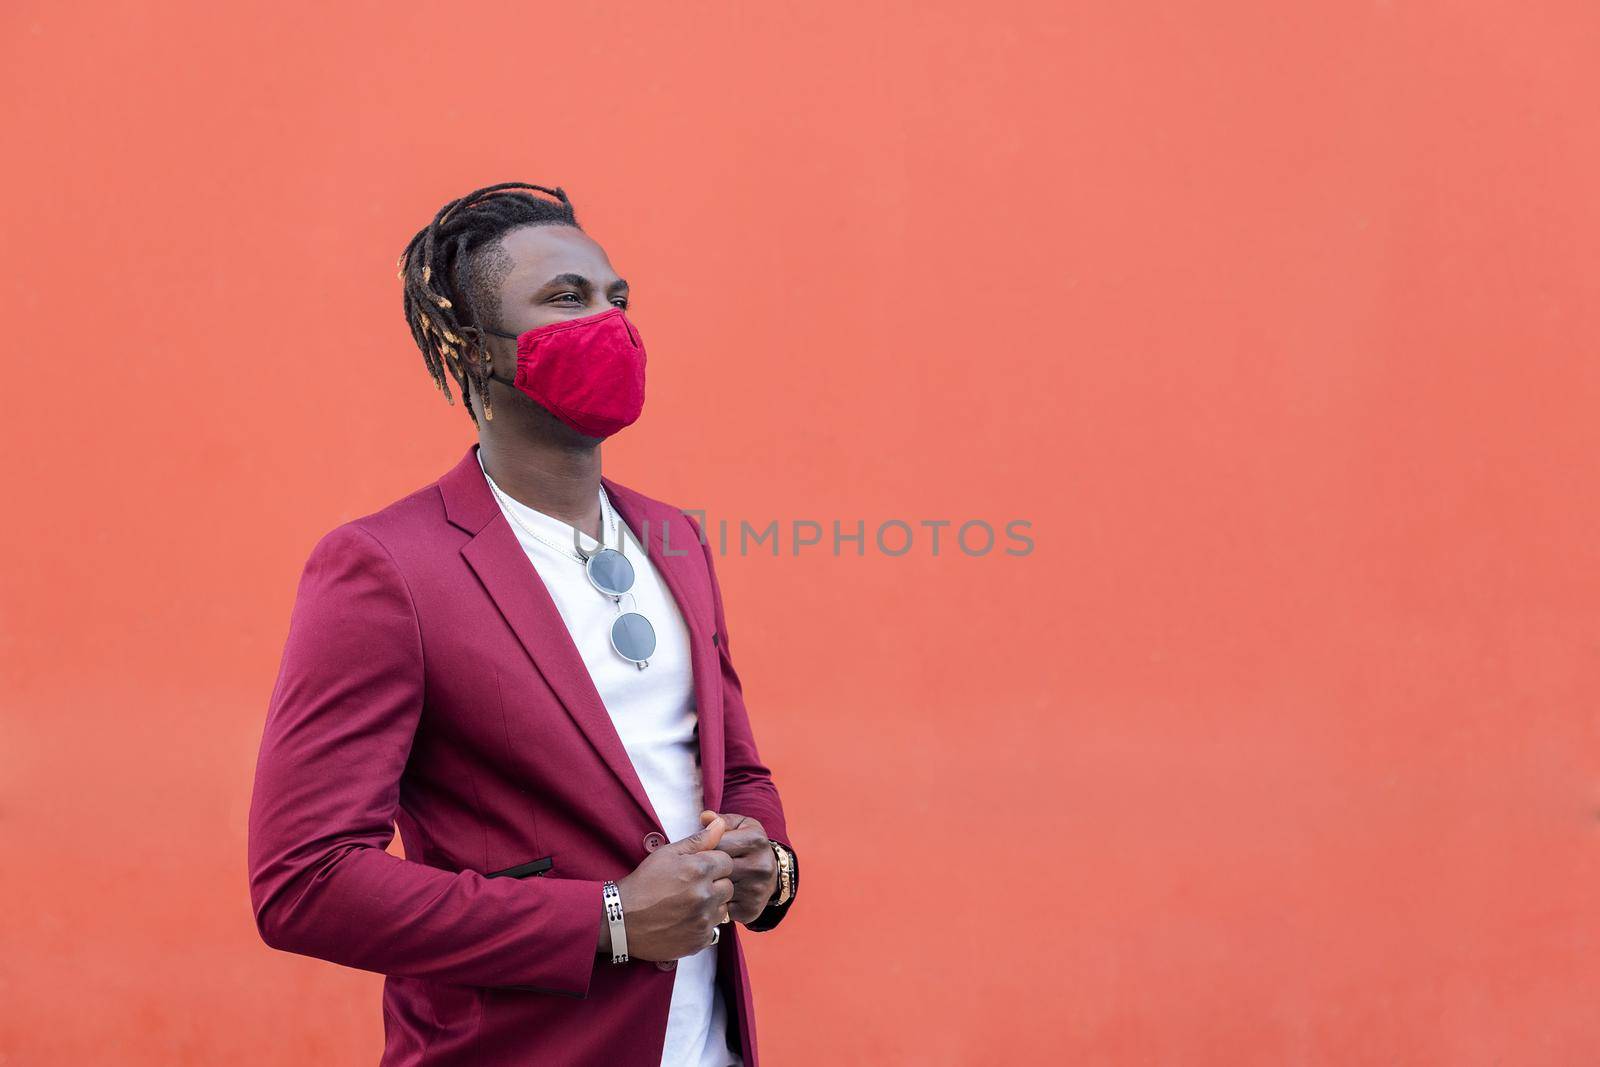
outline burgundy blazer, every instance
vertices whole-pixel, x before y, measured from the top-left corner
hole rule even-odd
[[[340,525],[318,540],[304,568],[260,747],[248,826],[248,882],[258,929],[268,946],[383,974],[384,1065],[659,1065],[676,965],[635,959],[619,966],[597,955],[603,880],[626,876],[667,837],[556,606],[489,491],[472,445],[449,473],[381,510]],[[691,646],[705,808],[758,818],[770,838],[793,848],[772,773],[760,760],[730,652],[720,588],[697,524],[674,508],[602,478],[619,514],[641,538],[684,615]],[[750,1067],[758,1065],[754,1008],[738,923],[730,923],[717,946],[719,977],[729,1007],[729,1040]],[[406,859],[387,853],[397,823]]]

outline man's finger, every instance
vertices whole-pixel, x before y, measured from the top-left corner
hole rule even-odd
[[[734,829],[748,821],[748,817],[736,814],[720,813],[726,824],[728,829]],[[700,812],[700,820],[703,826],[719,814],[707,809]]]
[[[685,854],[718,848],[727,823],[716,815],[710,820],[705,820],[702,829],[679,841],[670,843],[670,847]]]

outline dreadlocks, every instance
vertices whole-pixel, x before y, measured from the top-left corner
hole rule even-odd
[[[455,404],[444,372],[447,367],[467,401],[469,378],[476,383],[486,420],[492,419],[487,376],[486,343],[479,327],[492,327],[499,313],[495,257],[485,255],[506,232],[525,225],[562,224],[580,228],[565,190],[509,181],[486,187],[443,205],[430,224],[413,237],[398,260],[406,319],[431,376],[450,404]],[[471,350],[479,356],[475,367],[462,357]],[[531,194],[533,190],[553,195],[556,202]],[[463,403],[470,418],[478,424],[470,403]]]

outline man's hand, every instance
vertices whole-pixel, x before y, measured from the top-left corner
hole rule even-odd
[[[703,810],[700,815],[703,828],[720,817],[728,828],[716,842],[714,848],[728,854],[733,859],[733,869],[730,875],[734,886],[734,895],[728,906],[729,917],[746,924],[760,916],[776,889],[778,876],[776,857],[763,827],[752,817]]]
[[[704,819],[702,829],[684,839],[663,845],[646,857],[633,872],[616,882],[623,906],[629,956],[661,962],[685,957],[713,944],[713,929],[732,913],[728,904],[735,888],[729,877],[735,863],[719,849],[726,820]],[[602,913],[598,950],[609,955],[611,948],[609,928]]]

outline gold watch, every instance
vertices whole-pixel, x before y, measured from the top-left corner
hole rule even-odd
[[[769,841],[774,851],[778,866],[778,883],[774,896],[769,901],[768,906],[782,906],[793,896],[794,880],[794,867],[792,854],[788,849],[777,842]]]

